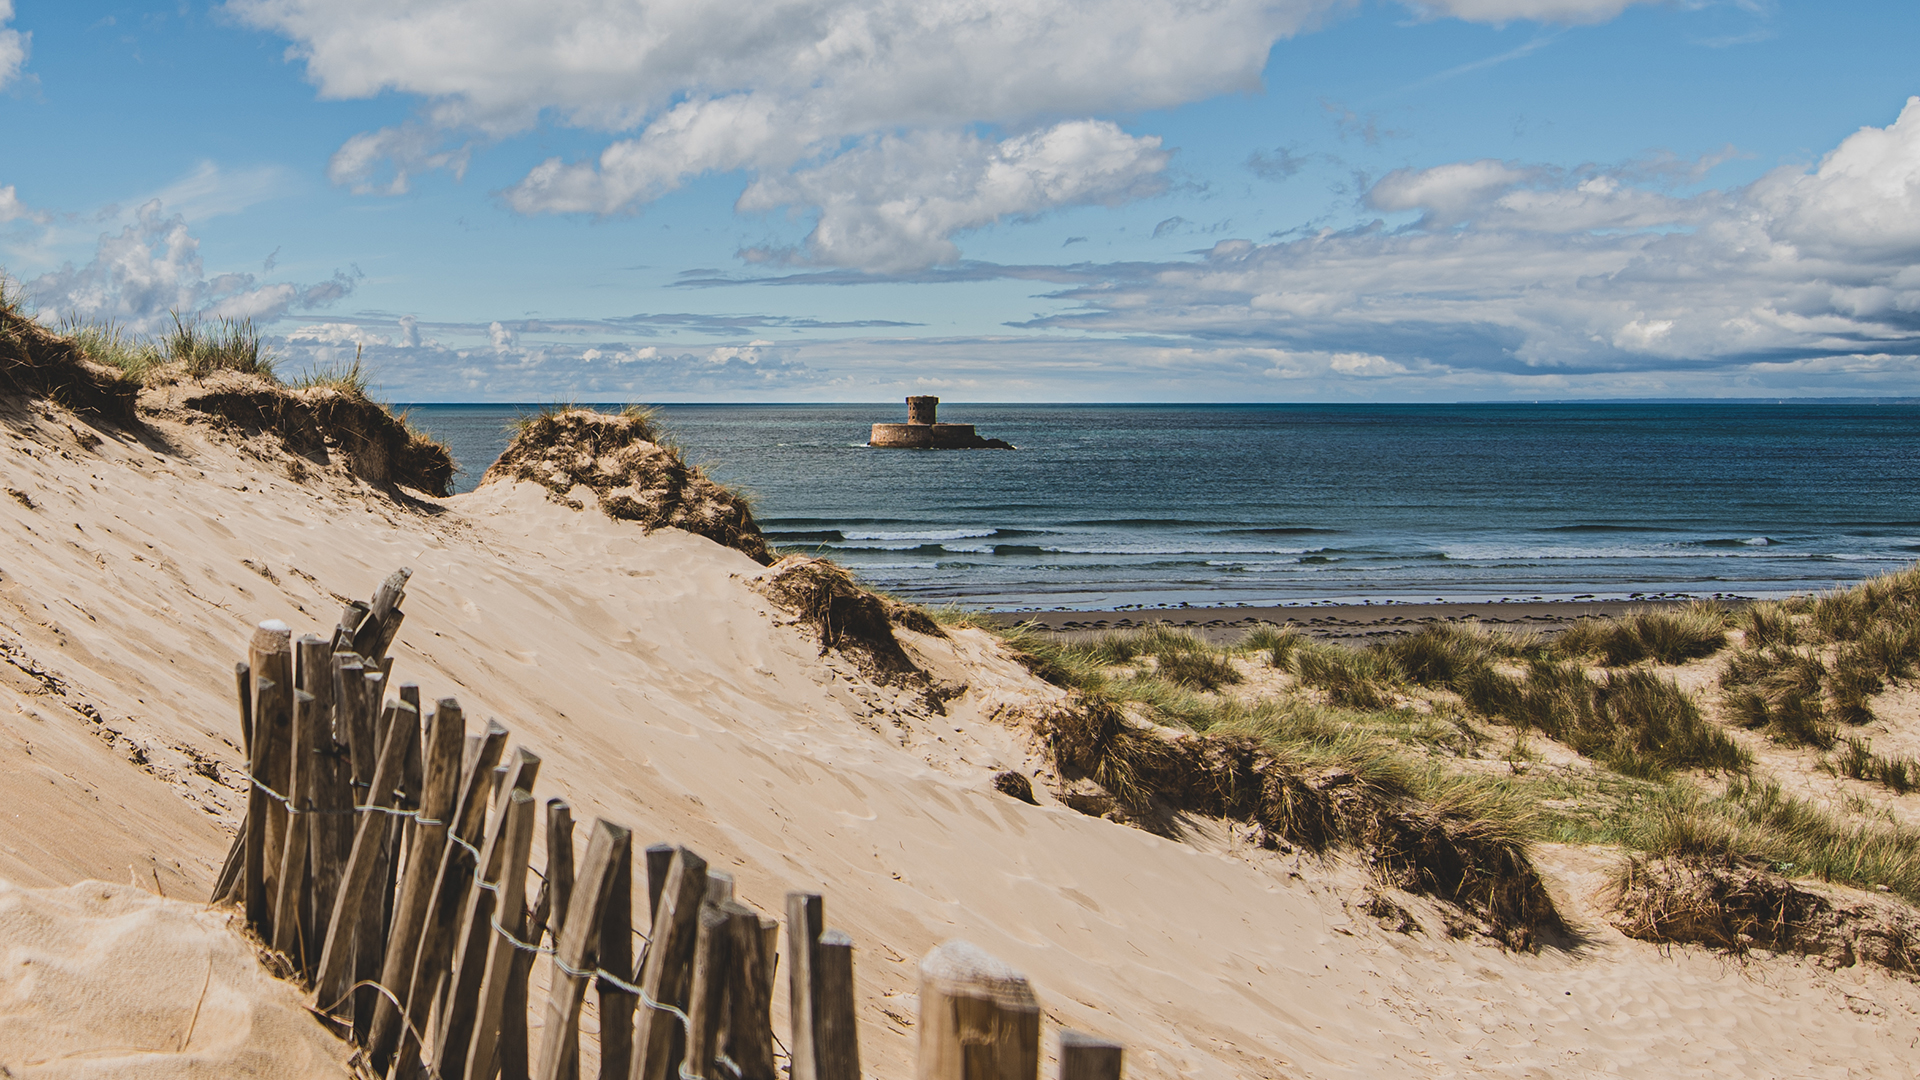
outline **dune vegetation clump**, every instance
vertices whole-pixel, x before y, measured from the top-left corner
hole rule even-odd
[[[1728,718],[1743,727],[1762,731],[1782,741],[1828,749],[1841,742],[1843,727],[1858,727],[1874,720],[1872,700],[1893,682],[1913,677],[1920,662],[1920,568],[1913,568],[1810,599],[1752,604],[1734,622],[1743,639],[1721,671],[1722,703]]]
[[[1849,934],[1877,936],[1860,958],[1907,972],[1902,956],[1920,956],[1920,915],[1837,899],[1794,881],[1811,879],[1886,893],[1920,905],[1920,831],[1852,796],[1818,803],[1764,771],[1743,728],[1833,752],[1800,766],[1827,783],[1871,782],[1896,797],[1920,791],[1920,761],[1877,752],[1866,739],[1838,733],[1879,707],[1880,695],[1920,672],[1920,567],[1815,599],[1755,604],[1733,613],[1706,603],[1581,621],[1569,641],[1442,623],[1359,648],[1312,640],[1295,628],[1263,627],[1228,649],[1164,626],[1076,643],[1029,626],[1003,632],[1006,640],[1035,673],[1073,691],[1039,726],[1065,777],[1097,785],[1102,798],[1075,787],[1061,796],[1070,806],[1169,831],[1184,812],[1246,820],[1261,836],[1311,851],[1361,850],[1383,881],[1427,880],[1407,889],[1447,900],[1453,880],[1426,868],[1395,879],[1390,851],[1419,848],[1427,859],[1449,862],[1409,821],[1447,822],[1442,832],[1495,838],[1473,856],[1479,890],[1522,887],[1535,841],[1603,845],[1628,852],[1613,915],[1632,936],[1729,948],[1766,947],[1825,955]],[[1208,656],[1243,673],[1240,683],[1176,680],[1167,660]],[[1719,686],[1717,711],[1660,667],[1704,660]],[[1467,905],[1487,927],[1529,909],[1517,899],[1500,914]],[[1504,878],[1493,868],[1506,858],[1527,869]],[[1559,744],[1549,765],[1534,738]]]
[[[448,496],[457,465],[447,447],[370,398],[367,374],[358,361],[337,371],[317,372],[288,385],[276,373],[275,358],[249,320],[218,319],[211,322],[175,316],[172,329],[154,339],[142,338],[113,323],[67,318],[55,331],[26,316],[0,287],[0,388],[47,399],[86,415],[101,416],[124,425],[139,425],[141,413],[172,412],[178,418],[216,416],[248,435],[271,434],[293,455],[323,465],[338,455],[354,475],[375,484],[400,484],[435,496]]]
[[[590,489],[609,518],[636,522],[649,531],[663,527],[679,528],[738,550],[765,566],[775,559],[753,518],[748,500],[741,492],[711,480],[657,433],[648,410],[632,407],[613,413],[573,406],[557,406],[521,419],[512,442],[481,479],[481,485],[502,481],[528,481],[546,488],[555,501],[568,502],[575,488]]]
[[[139,383],[116,367],[98,361],[78,341],[51,332],[21,312],[0,275],[0,391],[49,399],[77,412],[125,424],[136,423]]]
[[[1633,611],[1621,617],[1606,619],[1582,619],[1553,640],[1553,652],[1566,658],[1597,658],[1604,667],[1619,667],[1645,660],[1671,665],[1710,656],[1725,646],[1729,614],[1724,606],[1712,601],[1695,601],[1675,609],[1650,608]]]

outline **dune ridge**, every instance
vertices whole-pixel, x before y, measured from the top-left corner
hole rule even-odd
[[[1833,970],[1807,958],[1769,957],[1744,970],[1717,953],[1634,942],[1610,927],[1599,900],[1610,870],[1591,849],[1545,848],[1546,885],[1574,940],[1526,952],[1405,928],[1395,909],[1430,927],[1446,925],[1431,899],[1380,887],[1355,858],[1275,850],[1227,821],[1189,815],[1179,840],[1077,811],[1054,794],[1066,783],[1032,717],[1067,702],[981,628],[891,629],[920,678],[882,679],[824,640],[820,624],[765,593],[776,567],[671,525],[645,530],[601,511],[596,490],[504,479],[457,498],[400,497],[335,460],[300,465],[260,434],[154,412],[134,430],[39,400],[0,400],[9,499],[1,500],[0,727],[8,747],[0,790],[14,817],[0,848],[0,878],[44,905],[75,882],[132,880],[174,899],[137,900],[169,919],[188,919],[213,882],[242,801],[230,668],[255,623],[270,617],[318,631],[395,565],[415,568],[395,676],[460,699],[476,722],[493,715],[547,761],[537,796],[564,795],[581,821],[598,814],[703,852],[753,906],[773,911],[787,889],[819,890],[855,943],[863,1062],[872,1075],[904,1075],[913,1063],[918,958],[939,942],[962,936],[1032,977],[1051,1032],[1065,1025],[1125,1042],[1131,1077],[1630,1074],[1635,1076],[1904,1075],[1920,999],[1912,983],[1869,965]],[[280,1076],[339,1076],[339,1063],[250,1033],[232,1054],[266,1054]],[[991,777],[1012,770],[1034,778],[1032,806],[998,792]],[[7,1047],[0,1063],[25,1075],[67,1075]],[[112,1016],[133,1007],[80,987],[71,997]],[[140,989],[171,1007],[186,994],[157,978]],[[147,1020],[156,1039],[177,1027],[178,1009]],[[0,1000],[20,1001],[24,983],[0,977]],[[183,1075],[232,1075],[213,1065],[182,1065]],[[71,1075],[135,1075],[100,1063]]]

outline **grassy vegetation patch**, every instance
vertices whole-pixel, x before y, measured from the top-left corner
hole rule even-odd
[[[1895,681],[1911,678],[1920,662],[1920,568],[1911,568],[1807,601],[1753,603],[1734,622],[1745,640],[1727,661],[1720,675],[1723,708],[1731,721],[1752,729],[1763,730],[1783,741],[1828,749],[1840,742],[1842,726],[1858,726],[1874,720],[1872,699]]]
[[[1712,655],[1725,646],[1729,614],[1723,605],[1710,601],[1689,603],[1677,608],[1649,608],[1632,611],[1617,619],[1581,619],[1552,641],[1553,652],[1567,658],[1594,658],[1606,667],[1619,667],[1647,660],[1672,665]]]
[[[1639,875],[1620,917],[1656,940],[1780,942],[1778,925],[1755,926],[1763,900],[1802,905],[1811,894],[1791,879],[1816,878],[1920,902],[1920,834],[1856,797],[1830,808],[1794,795],[1776,778],[1762,775],[1731,727],[1743,726],[1833,750],[1817,767],[1902,794],[1920,789],[1920,761],[1877,754],[1866,741],[1838,734],[1871,712],[1876,696],[1920,667],[1920,568],[1825,597],[1753,605],[1734,614],[1706,603],[1584,622],[1570,643],[1488,632],[1469,624],[1437,624],[1363,649],[1312,641],[1293,628],[1262,628],[1231,651],[1167,630],[1108,635],[1076,646],[1030,626],[1009,636],[1035,671],[1075,691],[1079,743],[1058,729],[1050,736],[1069,769],[1075,761],[1120,803],[1242,818],[1311,850],[1332,843],[1359,847],[1391,876],[1447,862],[1433,852],[1402,862],[1411,820],[1445,821],[1449,845],[1469,834],[1489,838],[1477,871],[1499,852],[1521,859],[1536,840],[1617,846],[1633,853]],[[1169,666],[1208,656],[1225,663],[1235,653],[1260,657],[1294,678],[1255,689],[1170,678]],[[1709,718],[1694,695],[1654,666],[1718,656],[1722,723]],[[1842,914],[1793,946],[1807,952],[1861,925],[1843,904],[1807,909]],[[1541,735],[1574,752],[1544,760],[1526,740]],[[1431,895],[1452,896],[1440,875],[1424,888]]]

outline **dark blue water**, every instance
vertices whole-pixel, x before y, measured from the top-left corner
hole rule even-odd
[[[1920,406],[1867,404],[1324,406],[942,406],[942,416],[1019,445],[1018,451],[889,451],[864,447],[869,423],[900,419],[900,404],[849,406],[663,406],[659,421],[695,462],[752,493],[759,523],[782,549],[821,549],[870,583],[914,599],[1000,609],[1293,603],[1307,601],[1613,597],[1665,594],[1761,596],[1820,589],[1903,566],[1920,557]],[[469,489],[507,441],[503,423],[531,406],[416,406],[415,421],[452,443]]]

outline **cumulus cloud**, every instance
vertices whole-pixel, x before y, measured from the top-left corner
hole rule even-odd
[[[472,143],[449,148],[445,134],[421,124],[407,124],[354,135],[330,157],[327,174],[333,183],[347,187],[357,194],[405,195],[415,174],[446,168],[458,179],[463,177],[471,155]]]
[[[41,311],[50,315],[114,321],[137,333],[155,332],[170,324],[171,313],[262,321],[276,318],[291,310],[319,308],[349,295],[357,280],[339,271],[330,280],[307,285],[279,282],[262,284],[250,272],[207,275],[200,255],[198,239],[191,235],[185,217],[168,213],[156,199],[139,208],[134,221],[117,234],[102,234],[91,261],[81,267],[70,263],[26,282],[23,289]]]
[[[44,221],[48,215],[33,210],[18,198],[15,186],[0,187],[0,224],[6,224],[18,220]]]
[[[1420,226],[1430,229],[1450,227],[1471,221],[1488,228],[1569,233],[1606,229],[1640,229],[1691,224],[1708,211],[1708,200],[1676,198],[1659,189],[1632,183],[1635,177],[1665,178],[1674,171],[1671,162],[1633,163],[1610,169],[1586,167],[1572,171],[1481,159],[1421,169],[1399,169],[1384,176],[1363,195],[1363,205],[1386,212],[1420,211]]]
[[[1067,206],[1119,203],[1161,190],[1167,158],[1157,137],[1134,137],[1106,121],[1071,121],[998,142],[945,131],[874,139],[813,169],[761,178],[747,188],[737,205],[750,212],[797,204],[819,208],[818,222],[805,242],[813,262],[883,271],[956,262],[959,254],[951,236],[1008,218],[1027,218]]]
[[[1614,18],[1631,6],[1657,2],[1657,0],[1406,0],[1407,6],[1429,18],[1450,17],[1473,22],[1500,24],[1516,21],[1533,21],[1578,24],[1600,23]]]
[[[752,181],[743,209],[777,204],[820,216],[806,253],[829,264],[892,268],[911,252],[926,264],[952,258],[954,234],[1077,202],[1117,202],[1158,188],[1134,180],[1158,158],[1158,143],[1129,137],[1100,117],[1176,106],[1226,93],[1256,90],[1272,45],[1355,5],[1356,0],[974,0],[945,4],[897,0],[227,0],[227,10],[248,24],[283,35],[324,99],[366,98],[393,91],[421,99],[419,121],[353,136],[335,152],[328,175],[356,192],[399,194],[425,169],[465,170],[474,143],[457,132],[495,140],[550,122],[618,136],[596,154],[579,160],[548,158],[501,194],[517,213],[629,213],[704,174],[745,171]],[[1591,22],[1610,17],[1636,0],[1436,0],[1408,6],[1433,18]],[[979,191],[952,191],[945,164],[926,151],[944,146],[962,154],[965,170],[998,153],[1009,186],[982,175]],[[823,187],[829,179],[850,179],[890,211],[855,214]],[[1075,139],[1105,146],[1027,166],[1011,159],[1022,151],[1055,150]],[[1369,143],[1385,135],[1372,119],[1350,118]]]
[[[5,27],[14,17],[13,0],[0,0],[0,88],[4,88],[18,78],[29,54],[32,34]]]

